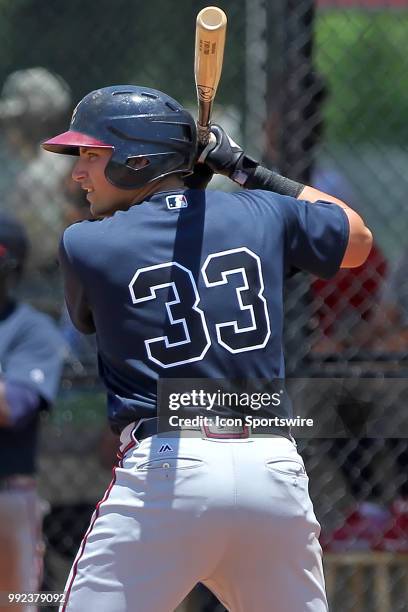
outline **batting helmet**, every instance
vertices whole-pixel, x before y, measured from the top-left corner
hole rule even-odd
[[[14,270],[21,274],[28,252],[29,244],[27,235],[23,225],[13,217],[4,213],[0,213],[0,273],[4,274]]]
[[[174,173],[191,173],[194,162],[197,142],[195,122],[189,112],[176,101],[160,91],[148,88],[130,85],[105,87],[91,92],[80,101],[73,113],[69,130],[43,143],[43,148],[51,152],[74,155],[79,155],[79,147],[103,147],[112,149],[112,155],[105,169],[105,176],[110,183],[122,189],[135,189],[155,180]],[[149,163],[141,168],[132,168],[132,159],[145,157]]]

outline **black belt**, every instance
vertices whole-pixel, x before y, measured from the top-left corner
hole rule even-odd
[[[217,428],[210,428],[206,426],[198,427],[182,427],[166,432],[160,432],[160,435],[165,436],[168,432],[173,434],[179,431],[200,431],[203,437],[211,439],[242,439],[259,436],[268,436],[268,435],[291,438],[288,428],[257,428],[255,435],[248,426],[243,425],[242,427],[229,427],[225,426]],[[141,422],[133,431],[134,437],[139,441],[158,434],[158,418],[152,418]]]
[[[157,434],[158,432],[158,418],[152,418],[147,420],[143,421],[133,430],[133,434],[135,438],[139,441]]]

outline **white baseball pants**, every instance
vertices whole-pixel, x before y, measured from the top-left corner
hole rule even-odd
[[[303,462],[293,442],[282,437],[217,440],[202,438],[200,432],[185,432],[167,437],[152,436],[138,443],[132,442],[132,426],[124,430],[121,438],[123,455],[110,486],[96,509],[73,566],[66,587],[66,603],[60,610],[71,612],[94,610],[101,612],[172,612],[199,580],[211,589],[228,610],[236,612],[324,612],[328,610],[325,593],[320,546],[318,540],[320,530],[308,492],[308,481]]]

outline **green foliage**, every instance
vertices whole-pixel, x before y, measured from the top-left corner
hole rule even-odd
[[[407,53],[408,11],[366,11],[351,10],[324,12],[320,13],[316,21],[316,59],[318,68],[327,78],[330,96],[326,106],[326,121],[328,138],[335,141],[357,142],[375,140],[392,143],[406,143],[408,136],[408,57]]]

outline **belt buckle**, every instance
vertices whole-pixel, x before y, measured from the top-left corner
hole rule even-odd
[[[201,428],[202,433],[205,438],[214,439],[246,439],[250,437],[250,428],[248,425],[234,426],[218,426],[215,424],[207,425],[202,423]]]

